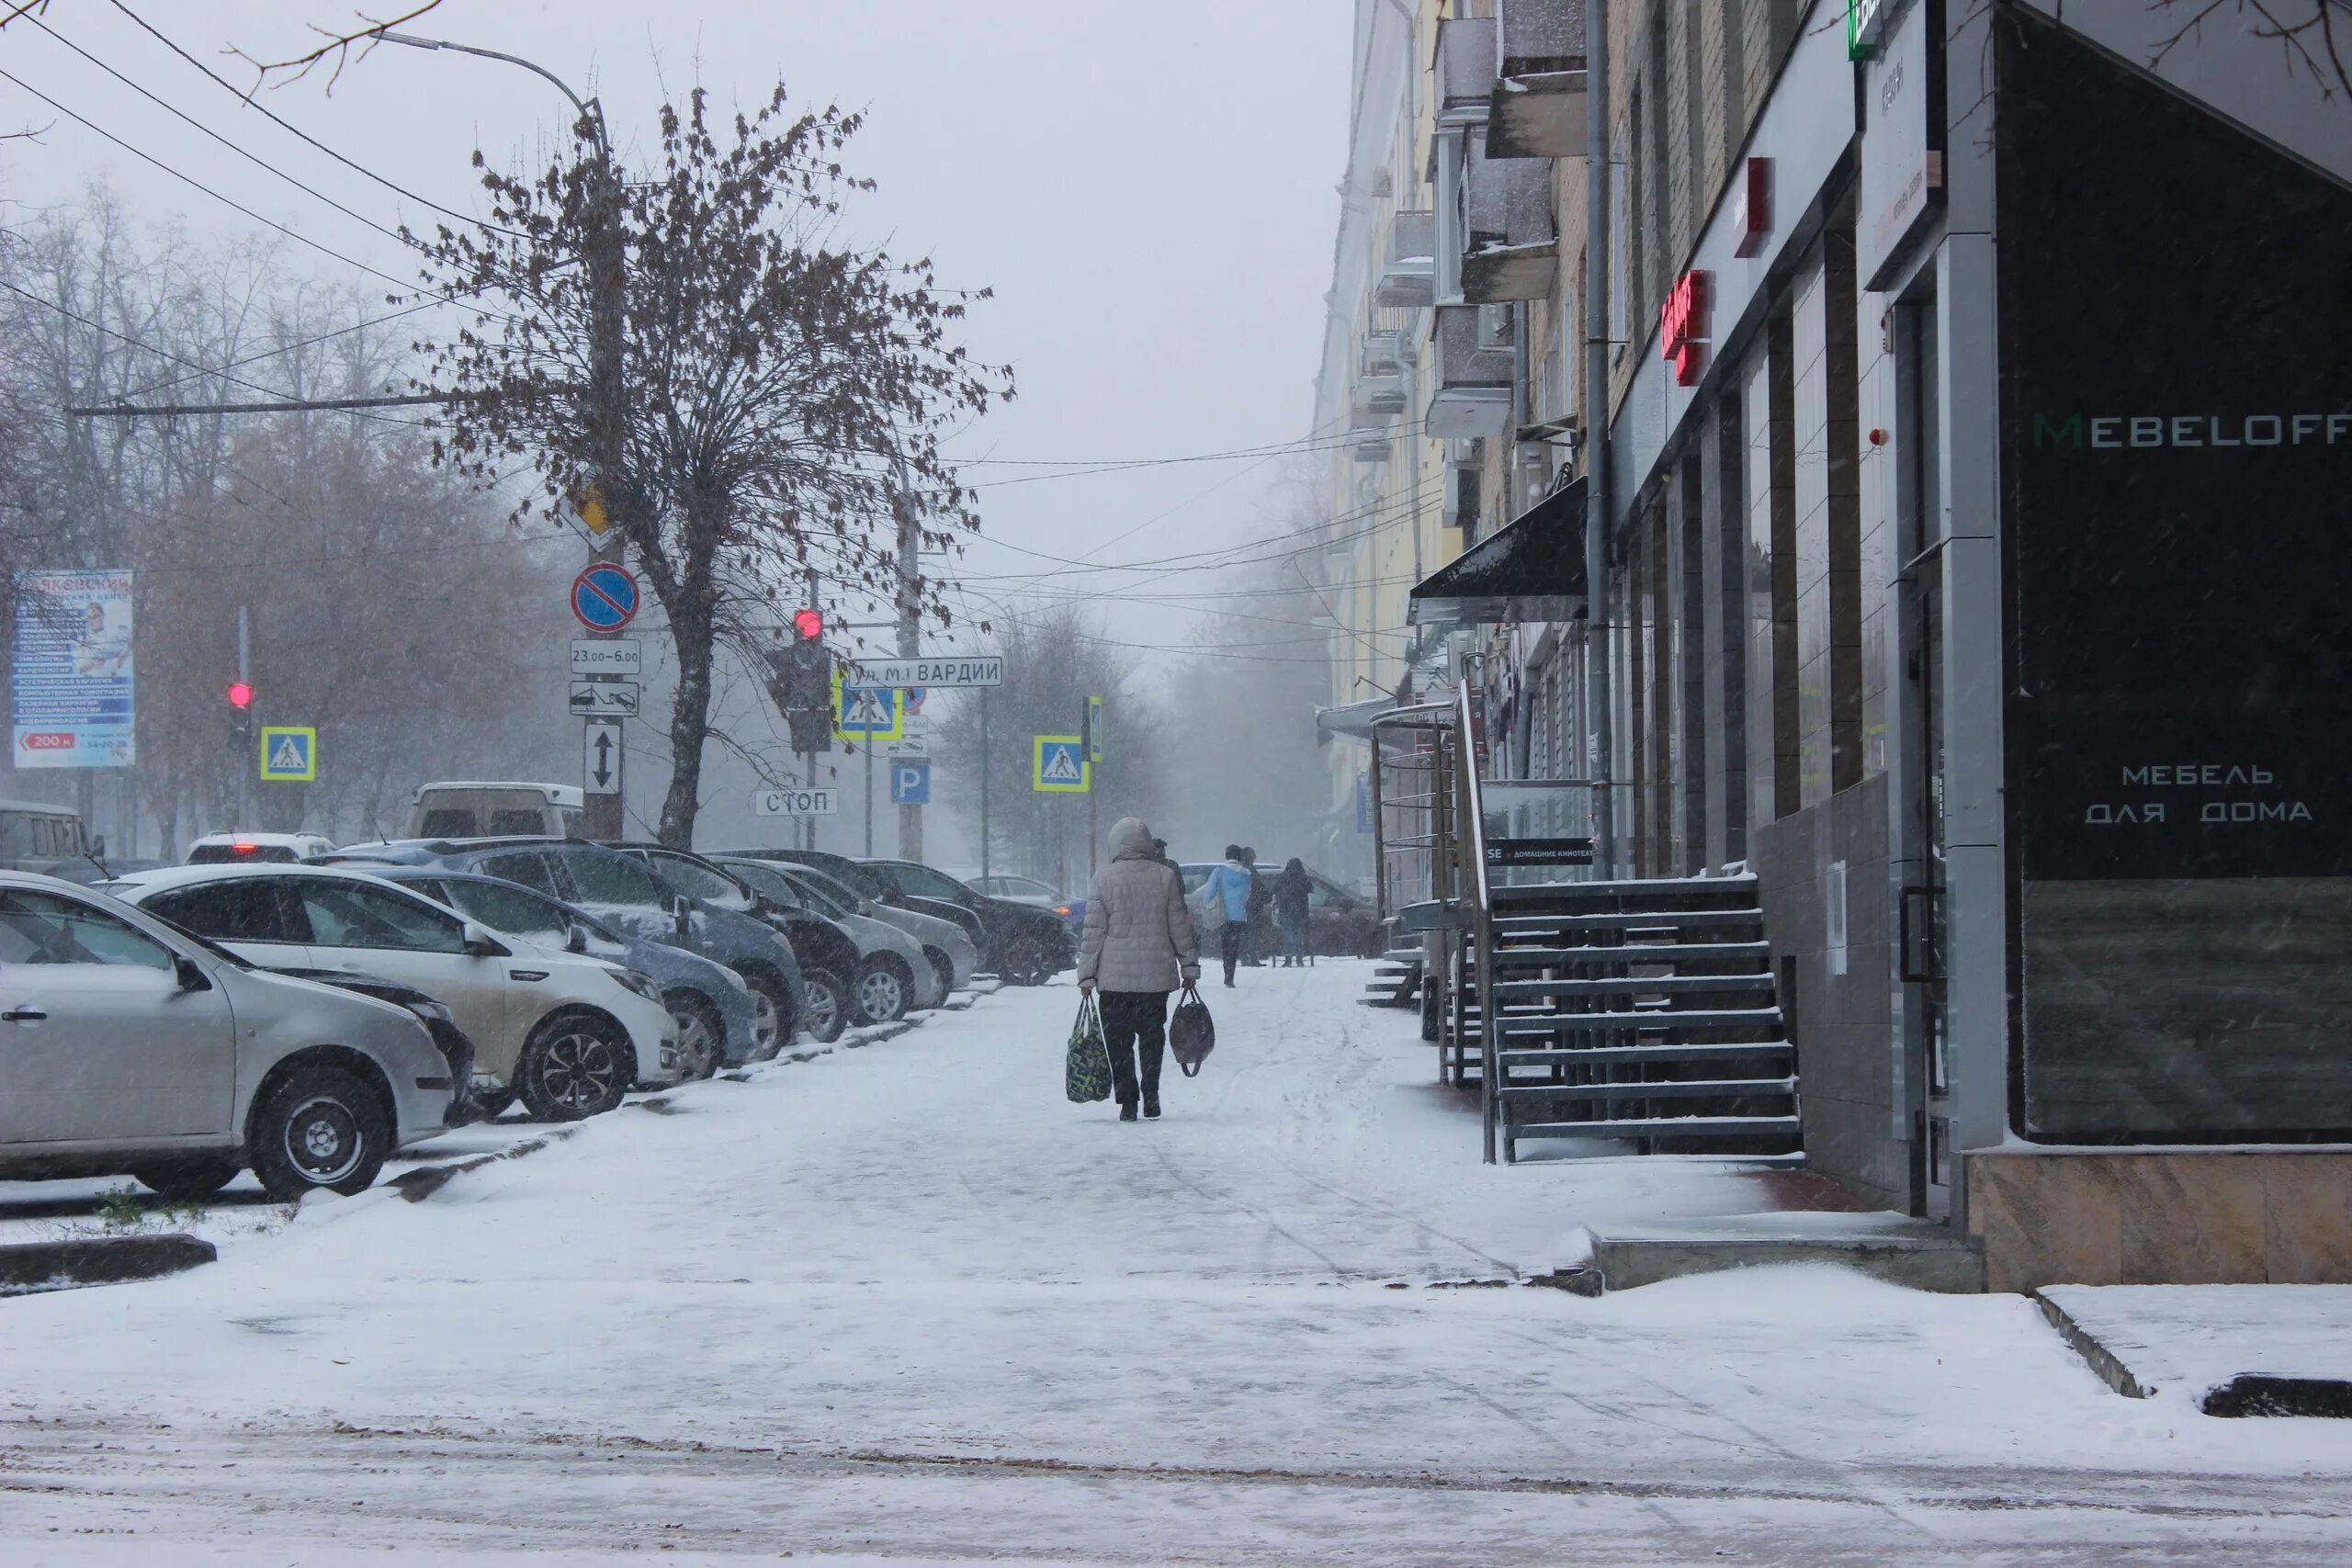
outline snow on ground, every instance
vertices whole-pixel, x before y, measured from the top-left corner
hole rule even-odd
[[[2120,1361],[2138,1383],[2156,1397],[2195,1407],[2206,1393],[2243,1374],[2352,1382],[2352,1285],[2258,1285],[2052,1286],[2041,1292],[2083,1331]]]
[[[531,1155],[465,1173],[420,1203],[384,1189],[223,1234],[220,1264],[162,1282],[0,1301],[0,1562],[66,1564],[346,1562],[390,1546],[458,1564],[523,1550],[585,1562],[657,1548],[688,1562],[787,1553],[832,1561],[1618,1562],[2339,1562],[2352,1547],[2352,1435],[2341,1422],[2219,1420],[2111,1393],[2022,1298],[1920,1296],[1826,1267],[1742,1271],[1590,1300],[1516,1283],[1572,1258],[1580,1230],[1758,1209],[1765,1193],[1735,1162],[1619,1159],[1483,1168],[1470,1104],[1438,1087],[1410,1014],[1356,1008],[1363,967],[1246,971],[1238,991],[1211,990],[1220,1043],[1200,1080],[1168,1074],[1166,1120],[1132,1125],[1060,1095],[1071,989],[1007,990],[891,1039],[669,1092],[658,1111],[623,1110]]]

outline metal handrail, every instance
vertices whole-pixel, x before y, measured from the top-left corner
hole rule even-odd
[[[1455,721],[1458,792],[1455,817],[1459,825],[1458,886],[1466,897],[1475,949],[1476,981],[1480,1005],[1482,1113],[1485,1164],[1496,1163],[1498,1122],[1498,1011],[1493,992],[1494,931],[1487,869],[1482,788],[1473,731],[1472,691],[1466,682],[1458,688]]]

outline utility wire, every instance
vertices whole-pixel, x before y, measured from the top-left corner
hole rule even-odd
[[[187,63],[207,76],[249,108],[254,109],[311,146],[394,193],[440,213],[474,226],[514,238],[526,238],[521,232],[465,214],[410,190],[324,143],[278,116],[193,56],[124,4],[122,0],[109,0],[119,12]]]

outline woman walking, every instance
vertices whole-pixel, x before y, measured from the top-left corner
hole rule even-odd
[[[1125,818],[1114,824],[1108,840],[1113,859],[1092,878],[1077,973],[1082,993],[1100,991],[1102,1019],[1121,1121],[1136,1121],[1138,1098],[1144,1117],[1157,1118],[1169,995],[1179,984],[1194,985],[1201,975],[1199,953],[1178,869],[1159,857],[1151,832],[1140,818]]]
[[[1283,966],[1300,967],[1306,960],[1311,884],[1301,859],[1293,856],[1274,882],[1272,899],[1274,917],[1283,937]]]
[[[1233,987],[1236,967],[1242,958],[1249,920],[1250,896],[1255,886],[1254,874],[1243,858],[1243,851],[1239,845],[1227,845],[1225,863],[1212,870],[1201,891],[1204,909],[1222,913],[1223,919],[1218,931],[1225,986]]]

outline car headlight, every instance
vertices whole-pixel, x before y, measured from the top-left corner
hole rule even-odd
[[[613,976],[615,980],[628,989],[644,998],[658,1003],[662,999],[661,987],[653,978],[640,972],[626,968],[615,970]]]
[[[411,1011],[425,1021],[455,1025],[454,1015],[447,1006],[436,998],[420,996],[407,999],[406,1005]]]

